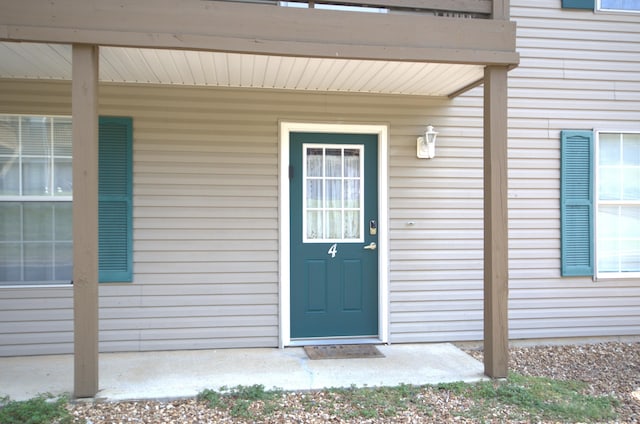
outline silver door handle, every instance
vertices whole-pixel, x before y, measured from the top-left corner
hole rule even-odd
[[[363,249],[372,250],[376,250],[377,246],[378,245],[374,242],[372,242],[368,245],[363,247],[365,248]]]

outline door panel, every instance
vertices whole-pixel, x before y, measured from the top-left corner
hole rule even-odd
[[[318,260],[306,260],[306,276],[307,280],[306,301],[305,313],[326,313],[328,309],[327,304],[328,287],[327,286],[327,265],[326,261]]]
[[[378,336],[378,252],[369,245],[377,242],[377,135],[358,134],[291,133],[290,143],[291,257],[291,338],[304,338]],[[375,228],[370,229],[370,221]]]

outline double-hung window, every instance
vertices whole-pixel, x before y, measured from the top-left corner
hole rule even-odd
[[[21,285],[69,283],[72,279],[73,258],[72,235],[72,123],[70,117],[22,115],[0,115],[0,285]],[[130,118],[100,118],[99,143],[99,245],[100,281],[132,281],[132,183],[132,122]]]
[[[71,152],[71,119],[67,117],[23,116],[0,116],[0,282],[30,283],[42,283],[70,281],[72,274],[72,250],[71,211],[72,189]]]
[[[597,184],[596,189],[596,269],[598,276],[623,276],[630,273],[640,276],[640,133],[621,133],[599,132],[596,136],[596,180]]]
[[[561,142],[562,147],[561,198],[562,237],[562,276],[592,275],[599,278],[640,277],[640,133],[597,131],[562,131]]]

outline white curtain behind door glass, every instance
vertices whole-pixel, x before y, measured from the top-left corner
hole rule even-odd
[[[314,147],[305,147],[306,180],[305,185],[306,194],[305,198],[306,238],[312,240],[348,240],[359,239],[361,234],[361,192],[361,150],[357,148],[327,147]]]
[[[306,148],[306,168],[307,170],[306,175],[309,177],[323,177],[323,149],[319,148]]]
[[[306,205],[307,209],[306,214],[306,237],[309,239],[318,239],[323,237],[324,230],[323,227],[323,215],[322,211],[323,205],[323,152],[323,148],[308,148],[305,150],[306,160]]]
[[[342,149],[336,149],[332,148],[330,149],[326,149],[325,154],[325,177],[342,177]]]
[[[306,195],[307,213],[306,217],[307,221],[307,229],[306,236],[310,239],[315,239],[322,238],[323,232],[323,215],[322,211],[323,205],[323,180],[320,178],[308,178],[306,185]]]
[[[345,169],[344,176],[348,178],[351,177],[360,177],[360,149],[344,149],[344,155]]]
[[[344,187],[343,206],[345,209],[343,222],[344,226],[344,239],[356,239],[360,238],[360,225],[361,203],[360,205],[361,189],[360,181],[361,173],[361,150],[348,148],[344,150]]]

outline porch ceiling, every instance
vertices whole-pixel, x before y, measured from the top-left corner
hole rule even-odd
[[[483,79],[484,66],[478,65],[367,60],[292,57],[197,51],[115,47],[100,47],[100,80],[106,82],[116,82],[282,89],[342,92],[357,92],[433,96],[451,96]],[[0,42],[0,78],[14,78],[71,80],[71,45],[9,42]]]

